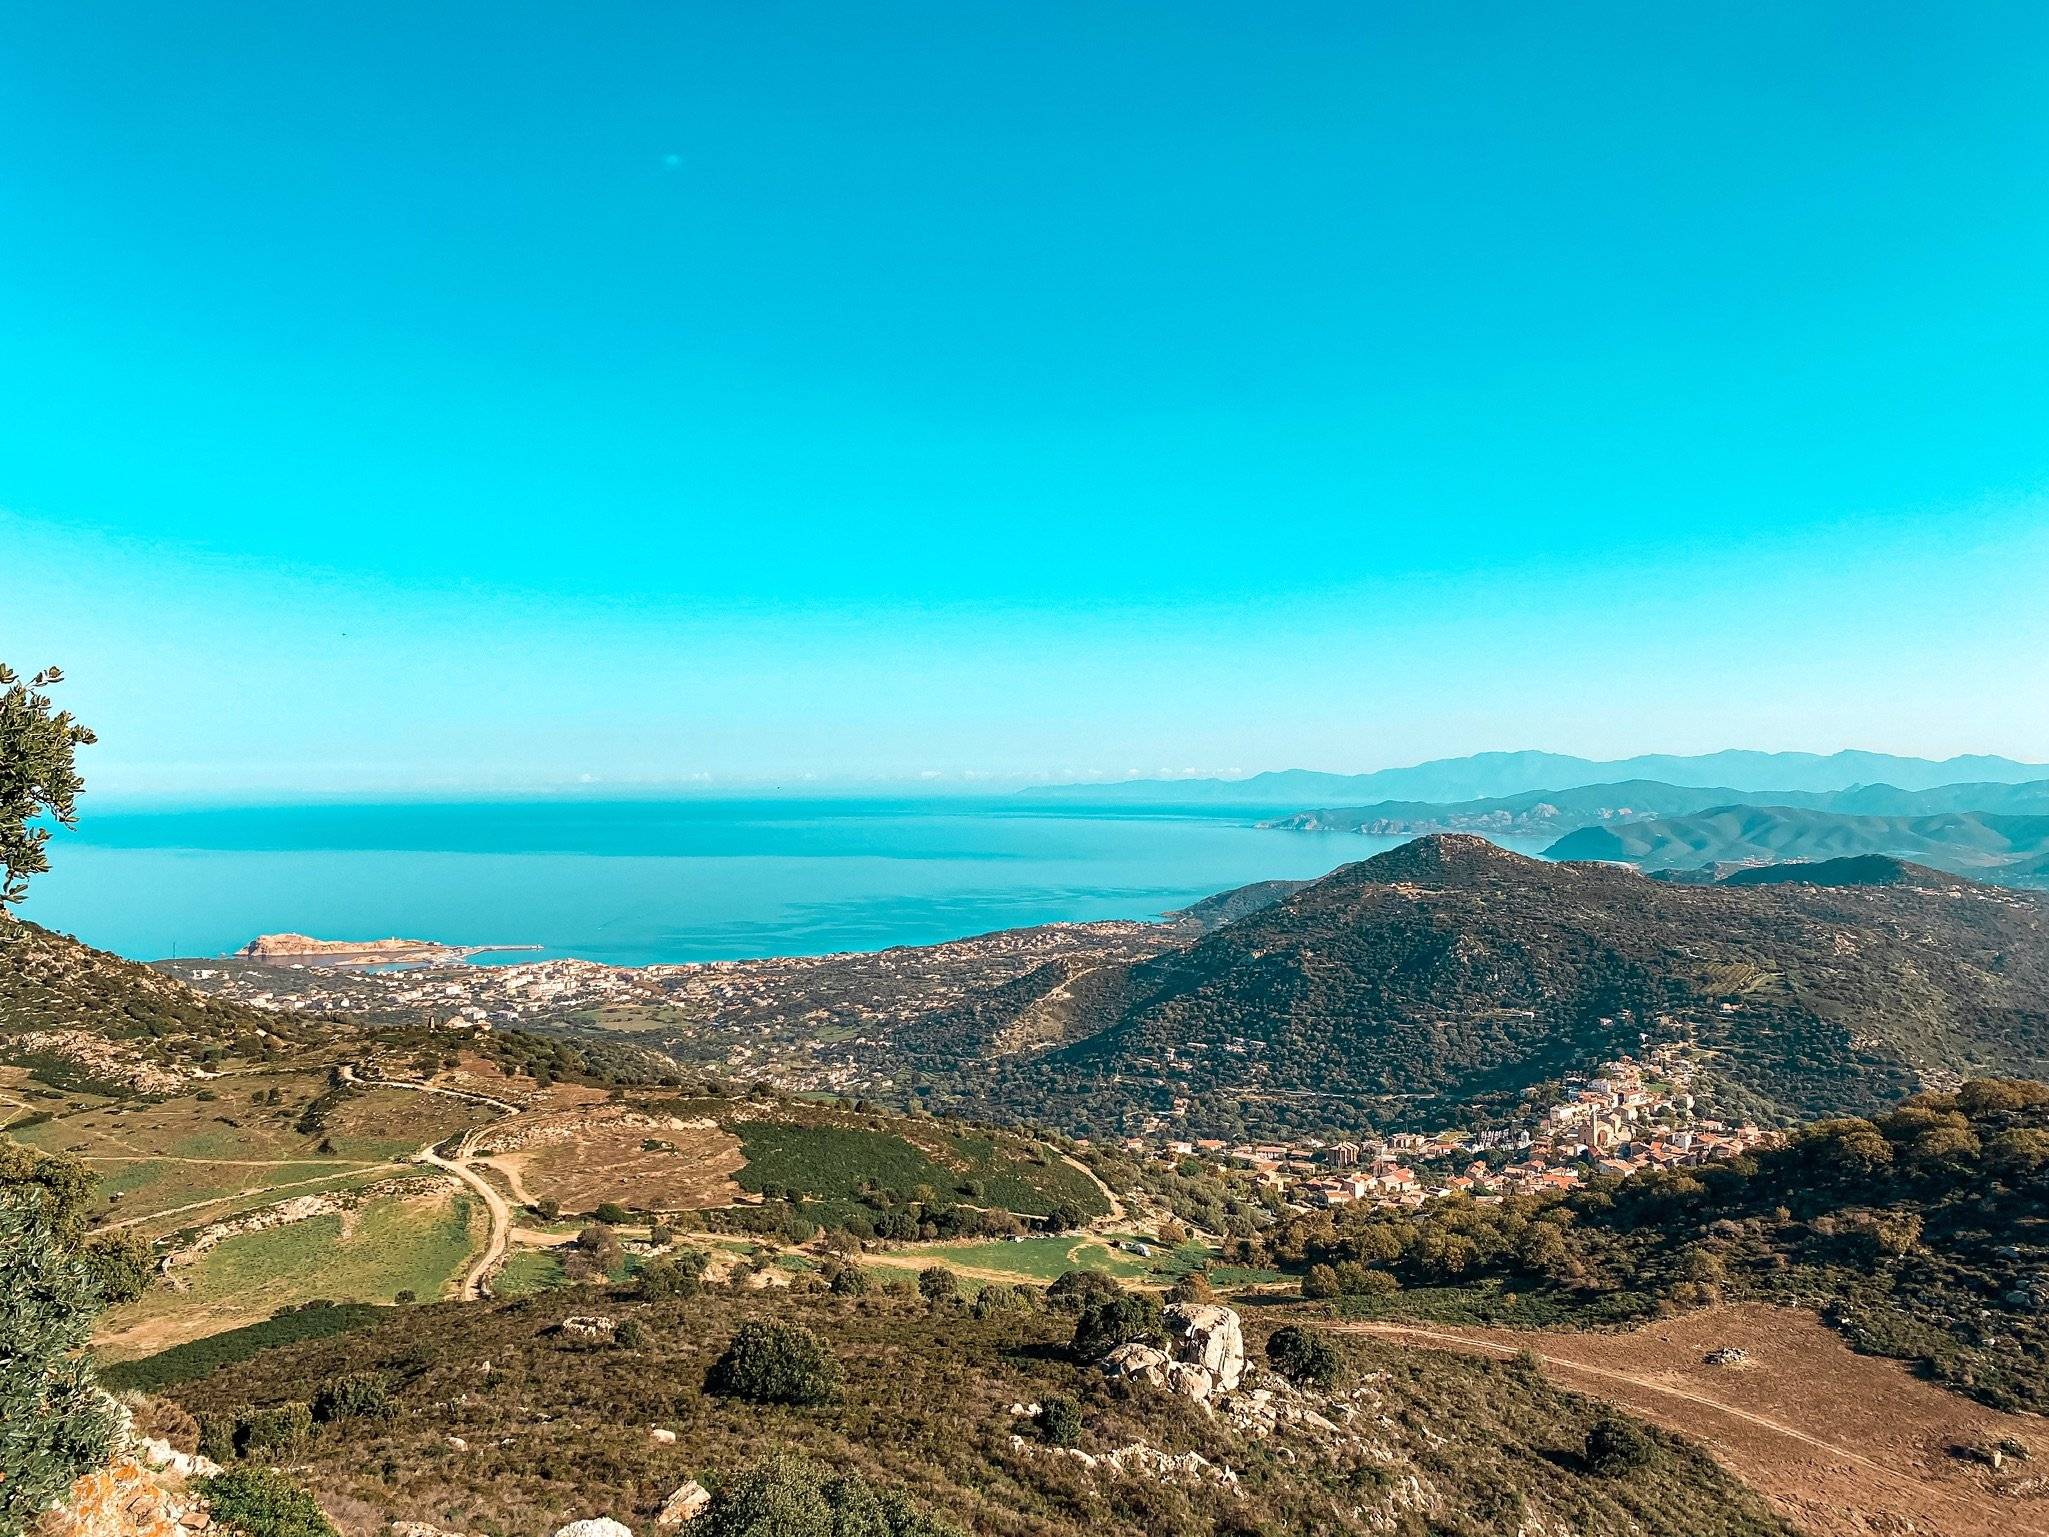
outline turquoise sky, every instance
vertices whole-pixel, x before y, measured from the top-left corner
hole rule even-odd
[[[103,732],[88,773],[108,796],[850,779],[1367,767],[1498,746],[1609,753],[1739,746],[2049,754],[2049,7],[2021,5],[774,4],[37,4],[12,7],[0,73],[0,658],[68,666],[71,702]]]

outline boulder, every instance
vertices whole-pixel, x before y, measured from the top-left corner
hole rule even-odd
[[[660,1427],[651,1427],[649,1433],[651,1440],[659,1444],[669,1445],[677,1443],[677,1433],[672,1430]]]
[[[654,1520],[658,1529],[671,1530],[698,1518],[710,1508],[711,1497],[708,1491],[696,1480],[687,1480],[667,1497]]]
[[[1239,1316],[1229,1307],[1211,1303],[1183,1303],[1170,1305],[1164,1312],[1175,1360],[1207,1371],[1215,1391],[1229,1392],[1242,1382],[1246,1360],[1244,1339]]]
[[[610,1340],[615,1336],[616,1326],[614,1319],[600,1316],[572,1315],[562,1319],[561,1329],[564,1334],[578,1338],[593,1340]]]
[[[631,1529],[620,1522],[607,1516],[577,1520],[558,1528],[552,1537],[632,1537]]]
[[[1167,1387],[1199,1403],[1205,1402],[1216,1387],[1215,1379],[1205,1367],[1178,1361],[1169,1363],[1167,1370]]]
[[[1165,1352],[1144,1344],[1130,1343],[1115,1348],[1102,1359],[1100,1366],[1105,1375],[1122,1380],[1140,1382],[1152,1387],[1166,1387],[1169,1380],[1168,1369],[1174,1362]]]

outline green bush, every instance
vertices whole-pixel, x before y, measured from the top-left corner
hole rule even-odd
[[[880,1488],[855,1474],[830,1474],[811,1462],[784,1453],[742,1474],[720,1493],[703,1519],[704,1537],[965,1537],[958,1528],[922,1513],[901,1492]]]
[[[1616,1415],[1602,1415],[1589,1429],[1585,1442],[1584,1459],[1589,1471],[1604,1477],[1615,1477],[1645,1468],[1656,1460],[1659,1450],[1657,1442],[1647,1430],[1631,1421]]]
[[[708,1265],[708,1256],[696,1249],[684,1249],[644,1264],[634,1280],[635,1294],[645,1300],[693,1297],[702,1290],[702,1277]]]
[[[1328,1338],[1316,1331],[1290,1325],[1277,1330],[1267,1341],[1266,1354],[1269,1362],[1277,1372],[1298,1385],[1331,1388],[1341,1381],[1345,1373],[1344,1357]]]
[[[289,1402],[274,1408],[257,1411],[245,1417],[237,1427],[236,1450],[244,1456],[277,1460],[288,1458],[303,1449],[311,1433],[313,1418],[311,1405],[306,1402]]]
[[[958,1280],[953,1271],[943,1266],[934,1265],[921,1270],[918,1277],[918,1288],[921,1296],[929,1303],[935,1305],[957,1299],[960,1291]]]
[[[1116,1297],[1100,1298],[1085,1305],[1077,1321],[1072,1348],[1077,1359],[1085,1363],[1094,1363],[1121,1345],[1134,1342],[1163,1347],[1165,1340],[1160,1303],[1148,1295],[1120,1292]]]
[[[381,1372],[367,1371],[345,1374],[333,1379],[318,1390],[311,1403],[312,1421],[324,1423],[353,1419],[390,1419],[394,1412],[387,1380]]]
[[[706,1391],[761,1404],[818,1405],[832,1402],[838,1395],[841,1377],[838,1363],[812,1332],[799,1326],[751,1320],[741,1325],[707,1376]]]
[[[1070,1447],[1077,1444],[1082,1427],[1082,1418],[1080,1408],[1074,1399],[1061,1393],[1047,1396],[1041,1403],[1038,1423],[1041,1436],[1048,1444],[1061,1447]]]
[[[198,1480],[196,1486],[208,1502],[215,1525],[243,1537],[339,1537],[317,1502],[288,1476],[268,1468],[239,1468]]]

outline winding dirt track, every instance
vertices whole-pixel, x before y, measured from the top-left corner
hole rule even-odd
[[[1624,1334],[1565,1334],[1372,1322],[1331,1326],[1395,1343],[1509,1357],[1528,1350],[1548,1374],[1580,1392],[1612,1401],[1697,1442],[1732,1472],[1760,1490],[1800,1530],[1835,1537],[1904,1533],[1981,1537],[2049,1534],[2049,1497],[2034,1491],[2025,1472],[1996,1474],[1952,1454],[1958,1443],[1989,1443],[2006,1436],[2042,1445],[2041,1420],[1999,1413],[1913,1377],[1901,1363],[1857,1356],[1809,1313],[1747,1305],[1707,1310]],[[1751,1367],[1707,1368],[1704,1353],[1729,1344],[1750,1351]]]

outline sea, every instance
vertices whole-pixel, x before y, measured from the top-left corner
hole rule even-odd
[[[1266,879],[1315,877],[1394,845],[1398,839],[1259,828],[1262,812],[1230,808],[867,798],[329,804],[96,810],[83,805],[77,829],[59,829],[50,846],[51,870],[35,879],[21,915],[132,959],[229,954],[260,933],[293,931],[324,938],[411,937],[450,944],[539,946],[479,961],[572,957],[625,965],[883,949],[1056,921],[1154,918],[1216,892]]]

